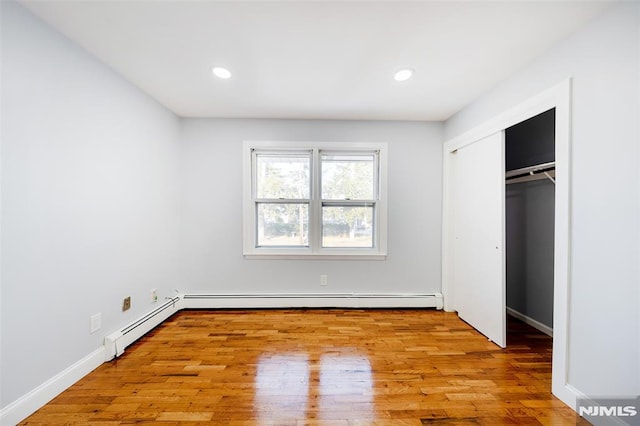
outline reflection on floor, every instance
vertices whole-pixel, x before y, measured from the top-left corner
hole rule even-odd
[[[373,419],[373,387],[371,366],[366,355],[353,355],[337,353],[322,354],[319,360],[312,360],[306,354],[298,353],[263,355],[258,359],[255,380],[255,398],[254,407],[259,419],[267,422],[277,420],[285,422],[289,419],[306,419],[307,415],[310,387],[316,388],[314,397],[317,401],[317,412],[319,420],[331,416],[330,414],[336,406],[347,404],[353,412],[357,412],[359,418]]]
[[[129,348],[121,358],[103,365],[26,420],[24,424],[74,424],[111,425],[160,422],[165,425],[208,424],[233,425],[485,425],[514,424],[539,425],[568,425],[583,424],[573,411],[550,394],[551,368],[551,339],[516,320],[509,320],[508,349],[500,349],[451,313],[428,310],[244,310],[180,312]]]
[[[290,354],[277,354],[261,356],[257,362],[255,381],[255,396],[254,407],[259,419],[264,421],[276,418],[306,418],[306,406],[309,392],[310,362],[307,355],[299,353]]]

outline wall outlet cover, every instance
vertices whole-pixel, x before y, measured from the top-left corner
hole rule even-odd
[[[122,309],[123,312],[129,310],[131,307],[131,297],[129,296],[123,300]]]
[[[90,319],[90,334],[92,334],[98,331],[101,327],[101,313],[97,313],[97,314],[91,316]]]

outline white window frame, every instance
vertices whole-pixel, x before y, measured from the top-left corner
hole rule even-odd
[[[288,142],[266,141],[244,141],[242,150],[243,178],[243,253],[246,259],[352,259],[385,260],[387,255],[387,143],[347,142]],[[311,177],[311,201],[309,207],[309,247],[257,247],[257,220],[254,171],[254,151],[292,152],[312,150]],[[377,199],[375,200],[373,232],[374,246],[358,248],[322,247],[322,235],[321,212],[323,203],[320,197],[320,155],[323,151],[348,154],[378,152],[377,187]],[[331,205],[347,205],[350,201],[339,202],[331,201]]]

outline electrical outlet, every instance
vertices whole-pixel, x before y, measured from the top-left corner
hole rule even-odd
[[[90,319],[90,334],[92,334],[101,329],[101,313],[97,313],[97,314],[91,316]]]
[[[327,286],[328,284],[328,275],[320,275],[320,285],[323,286]]]
[[[152,289],[151,292],[151,301],[152,303],[156,303],[158,300],[158,298],[157,289]]]
[[[131,307],[131,297],[129,296],[123,300],[122,309],[123,312],[129,310]]]

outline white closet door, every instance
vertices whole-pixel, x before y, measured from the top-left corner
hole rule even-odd
[[[506,347],[505,265],[504,254],[504,204],[505,200],[504,157],[503,153],[504,139],[503,132],[500,132],[461,148],[452,154],[453,174],[452,178],[453,190],[452,208],[454,237],[452,250],[453,258],[452,270],[454,301],[455,308],[461,318],[501,347]]]

